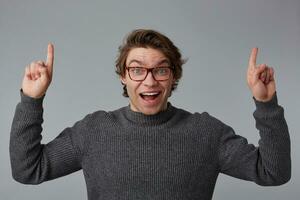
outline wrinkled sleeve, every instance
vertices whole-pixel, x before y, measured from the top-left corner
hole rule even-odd
[[[256,127],[258,130],[260,135],[260,139],[257,147],[251,144],[249,144],[245,138],[235,134],[232,128],[224,125],[220,142],[220,171],[225,174],[242,179],[252,181],[260,185],[267,186],[280,185],[288,182],[291,176],[290,138],[287,124],[284,117],[284,111],[282,107],[278,105],[276,93],[270,102],[259,102],[254,99],[256,107],[256,109],[253,114],[256,123]]]

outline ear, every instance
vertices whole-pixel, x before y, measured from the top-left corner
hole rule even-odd
[[[127,84],[127,81],[125,76],[121,76],[119,77],[120,79],[122,84],[125,85]]]
[[[177,78],[176,80],[173,76],[172,84],[175,84],[177,80]]]

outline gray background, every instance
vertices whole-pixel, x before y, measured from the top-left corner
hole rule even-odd
[[[250,49],[256,46],[260,48],[258,63],[266,63],[275,68],[279,103],[284,106],[292,141],[292,178],[289,183],[279,187],[263,187],[221,174],[218,179],[213,199],[297,199],[300,182],[299,129],[299,100],[300,70],[299,66],[300,46],[300,0],[222,0],[182,1],[176,0],[128,1],[62,1],[54,0],[50,1],[34,0],[23,1],[1,0],[0,5],[0,128],[0,154],[1,158],[0,171],[0,199],[8,200],[13,199],[86,199],[86,191],[84,179],[81,171],[37,186],[23,185],[12,180],[8,150],[10,127],[16,105],[19,100],[19,91],[24,71],[24,67],[32,61],[45,58],[47,42],[53,42],[55,46],[55,64],[53,81],[46,96],[45,103],[43,142],[48,142],[57,136],[61,130],[77,121],[89,113],[99,109],[112,110],[128,104],[128,99],[121,97],[122,88],[118,79],[114,72],[114,63],[118,46],[129,31],[136,28],[149,28],[156,29],[169,36],[181,50],[184,57],[190,59],[184,66],[184,75],[177,90],[169,100],[176,106],[195,112],[207,111],[234,128],[237,134],[247,137],[250,143],[257,144],[258,136],[252,115],[254,108],[251,94],[247,86],[245,77]]]

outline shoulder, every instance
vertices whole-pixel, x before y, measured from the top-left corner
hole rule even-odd
[[[86,115],[80,120],[76,123],[79,123],[87,128],[94,127],[92,128],[100,127],[104,128],[103,127],[111,124],[114,120],[114,114],[112,114],[116,111],[109,111],[99,110],[89,113]]]
[[[194,113],[184,110],[185,109],[175,108],[177,109],[177,113],[180,119],[183,120],[186,125],[194,128],[204,130],[202,129],[219,130],[219,131],[224,128],[225,124],[220,120],[213,116],[207,112],[194,112]]]
[[[200,122],[204,122],[218,124],[222,124],[222,122],[218,119],[207,112],[206,111],[202,112],[192,112],[179,108],[174,108],[176,109],[176,113],[182,117],[192,121],[194,121],[198,123]]]

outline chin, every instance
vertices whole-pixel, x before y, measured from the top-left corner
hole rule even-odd
[[[131,102],[131,109],[136,112],[139,112],[145,115],[153,115],[157,114],[166,109],[167,105],[165,102],[153,102],[151,103],[143,101],[145,100],[139,99],[142,101],[138,102]]]

